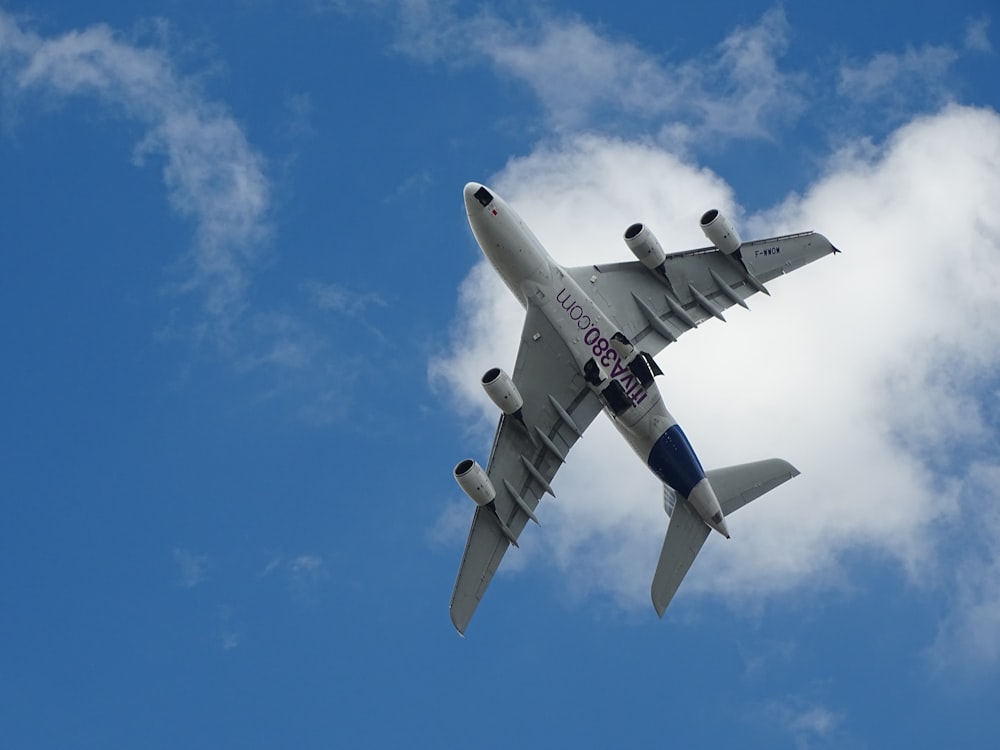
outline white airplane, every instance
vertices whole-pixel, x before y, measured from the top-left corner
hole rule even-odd
[[[683,333],[712,317],[725,321],[722,311],[759,291],[768,294],[764,283],[837,250],[823,235],[808,232],[743,243],[727,218],[714,208],[701,216],[701,227],[714,247],[667,254],[647,226],[638,222],[625,229],[624,240],[638,261],[566,269],[553,260],[514,209],[484,185],[469,182],[464,189],[466,212],[477,243],[527,313],[512,377],[496,366],[482,376],[483,387],[502,412],[486,471],[474,459],[464,459],[453,469],[456,481],[477,506],[449,608],[456,629],[463,634],[510,544],[515,545],[528,520],[538,523],[534,512],[543,493],[553,494],[551,482],[571,448],[602,409],[618,431],[664,485],[664,505],[670,520],[651,588],[652,601],[660,618],[712,529],[729,538],[727,515],[800,473],[785,460],[772,459],[705,472],[684,433],[666,407],[653,377],[662,373],[652,357]]]

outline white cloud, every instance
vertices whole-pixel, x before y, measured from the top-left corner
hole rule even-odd
[[[575,17],[553,16],[537,10],[529,22],[510,22],[492,10],[479,10],[474,15],[461,16],[454,3],[407,0],[396,3],[376,3],[377,7],[392,6],[399,30],[398,49],[425,62],[443,60],[459,65],[485,60],[502,76],[514,78],[529,88],[543,107],[549,127],[560,133],[587,127],[596,121],[632,132],[669,120],[670,124],[662,127],[661,136],[675,143],[707,142],[720,137],[766,137],[772,135],[775,123],[793,118],[803,109],[803,77],[782,71],[777,61],[787,48],[788,24],[780,7],[766,12],[757,23],[731,31],[715,48],[694,60],[676,63],[599,29]]]
[[[864,551],[869,564],[896,565],[912,585],[950,585],[954,582],[939,558],[967,509],[964,490],[974,460],[996,467],[996,375],[1000,350],[1000,207],[990,198],[1000,193],[1000,117],[991,111],[953,106],[900,127],[881,148],[865,143],[837,154],[810,188],[762,214],[745,215],[722,178],[649,144],[595,137],[571,138],[512,162],[492,181],[499,192],[515,206],[556,259],[567,266],[629,257],[618,233],[634,220],[646,220],[667,248],[705,245],[695,223],[702,210],[715,204],[737,218],[745,236],[810,228],[822,231],[844,251],[771,284],[772,296],[752,299],[753,312],[733,311],[727,324],[709,322],[660,354],[661,391],[708,467],[778,455],[791,459],[804,474],[732,518],[733,541],[713,537],[680,593],[680,600],[701,594],[724,597],[735,607],[757,609],[785,592],[844,590],[867,584],[849,569],[852,553]],[[666,523],[656,482],[601,417],[571,454],[554,486],[559,499],[542,503],[542,543],[529,549],[585,596],[608,596],[628,607],[648,607],[648,585]],[[433,379],[479,413],[480,432],[471,452],[485,455],[496,413],[478,387],[478,376],[491,365],[511,366],[522,320],[521,309],[483,261],[475,267],[461,289],[460,318],[451,351],[430,365]],[[1000,630],[992,628],[996,596],[989,587],[972,587],[960,605],[972,620],[956,620],[1000,649]],[[994,539],[983,567],[1000,558]]]
[[[21,103],[33,96],[55,105],[72,97],[90,97],[117,110],[147,129],[132,157],[140,165],[152,155],[164,159],[163,175],[172,207],[182,216],[195,223],[195,244],[186,259],[185,281],[178,288],[203,294],[207,334],[223,338],[245,307],[252,263],[268,231],[269,186],[261,155],[251,147],[239,124],[222,105],[205,98],[193,80],[179,75],[164,50],[132,44],[103,24],[47,38],[25,29],[15,17],[0,10],[0,88],[9,102]]]
[[[824,136],[840,139],[845,122],[859,119],[870,124],[876,115],[897,126],[914,110],[931,111],[954,99],[956,63],[968,54],[992,54],[988,19],[968,19],[964,37],[952,43],[926,44],[831,64],[834,54],[816,56],[794,69],[784,61],[793,34],[780,4],[764,12],[755,22],[732,29],[712,48],[681,61],[665,50],[644,47],[580,17],[535,6],[518,17],[516,9],[473,8],[450,0],[369,0],[368,7],[391,18],[397,30],[397,50],[426,63],[444,62],[455,66],[490,65],[499,77],[517,81],[534,95],[543,113],[541,133],[565,135],[585,131],[622,134],[643,134],[672,149],[718,148],[736,139],[777,139],[813,107],[828,113],[817,121]]]

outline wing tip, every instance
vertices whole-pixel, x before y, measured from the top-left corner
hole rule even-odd
[[[450,619],[458,634],[464,639],[465,637],[465,632],[471,618],[471,614],[467,616],[460,616],[455,610],[452,605],[449,609]]]
[[[766,459],[760,463],[772,462],[781,466],[781,469],[788,473],[789,477],[795,477],[800,475],[802,473],[793,464],[784,458],[776,457],[777,458]]]
[[[667,607],[667,603],[661,604],[657,602],[654,597],[653,602],[653,606],[660,620],[662,620],[664,616]]]

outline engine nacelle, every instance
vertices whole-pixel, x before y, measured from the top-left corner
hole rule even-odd
[[[666,253],[652,232],[647,226],[641,223],[635,223],[628,227],[624,234],[624,241],[635,256],[643,265],[652,270],[660,267],[666,259]]]
[[[728,255],[735,253],[741,245],[742,241],[732,224],[718,209],[710,209],[703,214],[700,221],[701,228],[706,236],[719,250]]]
[[[510,377],[504,370],[495,367],[490,369],[482,376],[481,381],[484,389],[491,399],[504,414],[513,415],[520,411],[523,405],[523,398]]]
[[[454,475],[457,482],[464,492],[479,506],[486,506],[495,499],[496,493],[493,485],[480,465],[474,459],[465,459],[458,463],[454,469]]]

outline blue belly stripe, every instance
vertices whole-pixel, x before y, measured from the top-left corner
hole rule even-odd
[[[686,498],[694,487],[705,477],[704,471],[686,436],[680,426],[675,424],[658,439],[651,450],[647,463],[654,473],[664,482]]]

